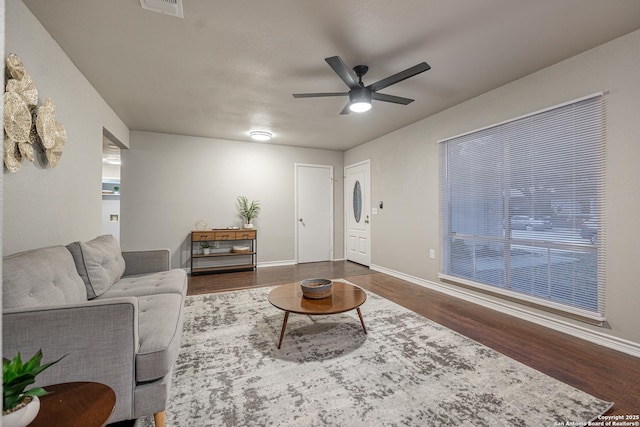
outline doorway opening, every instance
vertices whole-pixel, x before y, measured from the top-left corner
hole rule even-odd
[[[114,137],[110,138],[106,131],[103,137],[102,164],[102,234],[111,234],[120,242],[120,201],[121,179],[121,149]]]

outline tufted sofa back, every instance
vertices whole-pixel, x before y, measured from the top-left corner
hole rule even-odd
[[[39,307],[43,306],[80,303],[87,300],[87,294],[85,286],[77,271],[73,258],[65,246],[52,246],[18,253],[4,257],[3,264],[3,309]]]
[[[120,279],[126,268],[119,244],[115,238],[111,235],[103,235],[87,242],[75,242],[65,246],[70,252],[75,262],[76,268],[86,287],[86,291],[88,299],[92,299],[98,297],[110,288],[114,283]]]

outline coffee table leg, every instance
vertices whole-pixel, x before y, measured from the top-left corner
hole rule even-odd
[[[283,339],[287,323],[289,315],[289,311],[285,311],[285,314],[283,323],[280,336],[279,341],[277,348],[280,349]]]
[[[367,334],[367,332],[363,319],[360,308],[358,306],[357,309],[357,313],[361,322],[361,324],[363,328],[364,333]]]

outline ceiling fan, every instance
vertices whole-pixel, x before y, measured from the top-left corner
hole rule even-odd
[[[374,100],[406,105],[414,101],[413,99],[378,93],[378,91],[428,70],[431,68],[425,61],[421,63],[371,84],[365,87],[362,78],[367,72],[369,68],[365,65],[358,65],[353,68],[355,76],[338,55],[333,57],[325,58],[325,60],[351,90],[347,92],[313,93],[301,93],[293,94],[294,98],[330,97],[333,96],[349,96],[349,102],[343,109],[340,114],[349,114],[350,111],[357,112],[363,112],[368,111],[371,107],[371,101]]]

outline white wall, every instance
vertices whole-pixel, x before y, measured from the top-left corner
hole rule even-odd
[[[101,233],[104,234],[112,234],[116,240],[120,241],[120,224],[119,220],[120,212],[120,200],[104,199],[102,202],[102,207],[101,222],[102,226]],[[113,215],[117,215],[119,221],[111,221]]]
[[[439,255],[436,260],[429,259],[428,252],[431,247],[439,254],[441,248],[439,226],[439,163],[438,140],[473,130],[599,91],[607,91],[607,200],[608,222],[606,231],[608,235],[607,312],[608,324],[601,328],[586,326],[590,330],[640,343],[640,330],[637,317],[640,288],[637,284],[640,268],[635,256],[639,240],[637,213],[640,209],[640,160],[640,83],[640,30],[547,68],[349,151],[345,155],[345,165],[370,158],[372,167],[372,202],[384,201],[384,208],[372,219],[372,263],[381,268],[456,289],[454,285],[438,282]]]
[[[102,165],[102,177],[103,181],[106,180],[111,181],[111,182],[120,180],[120,166],[104,163]]]
[[[49,96],[56,104],[56,119],[65,126],[67,138],[62,157],[55,169],[44,169],[36,163],[23,162],[21,171],[14,174],[4,173],[3,249],[5,254],[42,246],[57,244],[66,244],[75,240],[88,240],[101,233],[101,159],[103,132],[104,127],[123,144],[128,145],[129,130],[110,108],[21,1],[9,0],[6,4],[5,53],[16,53],[23,61],[26,69],[32,76],[39,91],[40,104]]]
[[[305,163],[333,165],[336,180],[334,184],[334,240],[337,244],[333,254],[336,259],[343,258],[343,191],[342,186],[343,152],[301,148],[265,144],[132,131],[130,137],[130,148],[122,151],[121,184],[121,243],[124,249],[140,249],[152,247],[168,247],[172,252],[172,267],[189,268],[189,235],[198,220],[205,220],[210,227],[241,226],[236,205],[237,196],[242,195],[262,201],[262,211],[254,223],[258,231],[258,264],[289,262],[295,261],[294,163]]]

